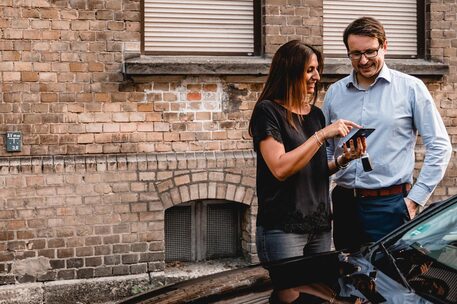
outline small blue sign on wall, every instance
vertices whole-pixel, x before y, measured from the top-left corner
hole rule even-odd
[[[16,152],[21,151],[22,145],[22,135],[20,131],[7,131],[6,134],[6,148],[7,152]]]

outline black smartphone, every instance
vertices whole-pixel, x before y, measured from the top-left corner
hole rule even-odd
[[[348,148],[350,147],[350,143],[349,143],[351,139],[354,141],[354,147],[357,147],[357,138],[362,137],[363,137],[367,138],[371,133],[375,131],[375,129],[373,128],[363,128],[361,129],[352,129],[350,133],[346,136],[344,137],[342,142],[345,143]]]

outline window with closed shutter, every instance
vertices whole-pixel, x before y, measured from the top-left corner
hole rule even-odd
[[[343,32],[347,25],[355,19],[364,16],[369,16],[378,19],[384,26],[388,42],[388,54],[390,57],[409,58],[416,58],[419,52],[418,47],[419,40],[418,31],[418,1],[416,0],[348,0],[337,1],[323,0],[324,17],[324,24],[323,28],[324,32],[324,54],[328,56],[332,55],[335,57],[346,56],[347,51],[343,42]]]
[[[155,54],[226,55],[254,55],[256,51],[255,20],[256,5],[260,4],[260,0],[144,0],[144,32],[143,47],[144,53]]]

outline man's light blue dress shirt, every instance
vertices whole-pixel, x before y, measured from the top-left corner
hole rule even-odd
[[[413,172],[415,164],[415,148],[417,133],[421,136],[425,149],[425,158],[419,175],[410,192],[408,197],[420,205],[424,205],[444,175],[452,152],[452,148],[446,129],[432,97],[423,82],[419,79],[403,73],[389,69],[385,64],[374,83],[366,90],[358,86],[354,72],[330,86],[325,96],[323,110],[327,124],[333,123],[340,118],[350,120],[366,128],[373,128],[377,129],[367,138],[367,149],[373,168],[372,172],[364,172],[360,159],[351,161],[348,167],[337,172],[334,177],[336,184],[348,188],[376,189],[413,181]],[[340,138],[328,139],[327,156],[329,160],[342,153],[342,149],[337,146]]]

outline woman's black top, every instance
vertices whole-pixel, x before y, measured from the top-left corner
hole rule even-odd
[[[325,145],[322,145],[307,165],[284,181],[280,181],[273,176],[266,164],[259,149],[259,142],[270,135],[277,141],[283,144],[286,152],[290,151],[301,145],[317,131],[325,127],[325,119],[321,110],[315,106],[311,106],[311,111],[307,115],[292,114],[296,126],[295,130],[287,121],[287,113],[284,107],[274,101],[264,100],[257,103],[253,111],[251,123],[254,149],[257,153],[257,177],[256,182],[258,202],[257,226],[261,226],[268,230],[279,229],[285,232],[304,233],[313,233],[323,231],[329,231],[331,227],[329,196],[329,176]]]

